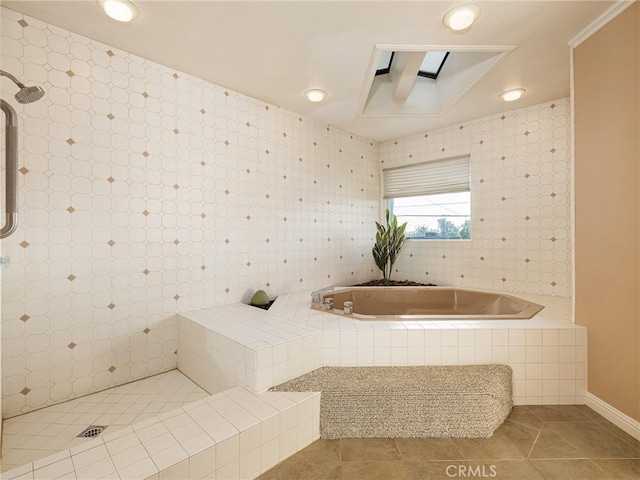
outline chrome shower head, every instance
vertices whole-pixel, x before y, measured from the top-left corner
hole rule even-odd
[[[45,92],[41,87],[35,86],[27,87],[14,76],[11,74],[0,69],[0,76],[5,76],[14,82],[20,89],[15,95],[15,99],[21,104],[25,104],[32,103],[38,100],[44,96]]]
[[[18,91],[15,95],[15,99],[21,104],[27,104],[32,103],[38,100],[44,96],[45,92],[42,88],[38,86],[34,86],[28,87],[25,86]]]

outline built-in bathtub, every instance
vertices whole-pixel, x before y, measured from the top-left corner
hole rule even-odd
[[[322,293],[319,298],[320,303],[314,303],[312,307],[334,314],[345,314],[343,309],[345,302],[352,302],[353,312],[347,315],[355,319],[369,321],[382,320],[423,320],[444,319],[449,320],[530,319],[545,307],[542,305],[510,295],[505,294],[457,288],[445,287],[350,287]],[[333,309],[324,309],[325,300],[332,299]]]
[[[513,399],[515,404],[580,404],[585,402],[587,366],[586,349],[587,341],[586,328],[572,323],[571,298],[523,294],[515,295],[520,299],[545,307],[530,319],[499,318],[495,319],[451,319],[444,316],[429,319],[401,318],[388,318],[377,321],[362,321],[352,316],[310,308],[313,300],[323,292],[306,291],[280,295],[268,311],[241,304],[222,306],[181,313],[178,319],[179,330],[178,363],[180,370],[206,389],[208,384],[220,389],[240,385],[258,394],[274,386],[323,366],[380,366],[506,364],[513,369]],[[500,295],[504,292],[485,292]]]

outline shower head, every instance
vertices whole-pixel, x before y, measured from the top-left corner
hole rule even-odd
[[[21,104],[27,104],[32,103],[38,100],[44,96],[45,92],[42,88],[38,86],[34,86],[28,87],[25,86],[18,91],[15,95],[15,99]]]
[[[44,96],[45,90],[38,86],[27,87],[14,76],[11,74],[0,69],[0,76],[5,76],[14,82],[20,89],[15,95],[15,99],[21,104],[25,104],[32,103],[38,100]]]

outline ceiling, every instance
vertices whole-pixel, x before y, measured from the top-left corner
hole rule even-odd
[[[3,0],[2,5],[28,15],[162,64],[375,141],[384,141],[562,97],[569,96],[569,53],[567,42],[615,2],[586,0],[542,1],[475,1],[481,8],[480,18],[466,33],[453,33],[442,24],[443,15],[452,7],[465,2],[431,1],[243,1],[133,0],[140,12],[139,17],[127,25],[109,19],[93,0],[73,1],[19,1]],[[498,65],[477,81],[440,114],[427,116],[362,116],[362,106],[371,86],[370,67],[376,46],[424,46],[513,47]],[[504,89],[525,87],[527,94],[516,102],[506,103],[497,98]],[[311,87],[328,91],[328,97],[320,104],[310,103],[302,94]]]

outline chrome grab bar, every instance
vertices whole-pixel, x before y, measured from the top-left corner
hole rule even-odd
[[[0,98],[0,108],[4,113],[6,118],[5,129],[5,213],[6,211],[5,223],[0,232],[0,239],[8,237],[17,230],[18,222],[18,197],[17,193],[18,155],[18,139],[17,116],[16,111],[9,104]]]

